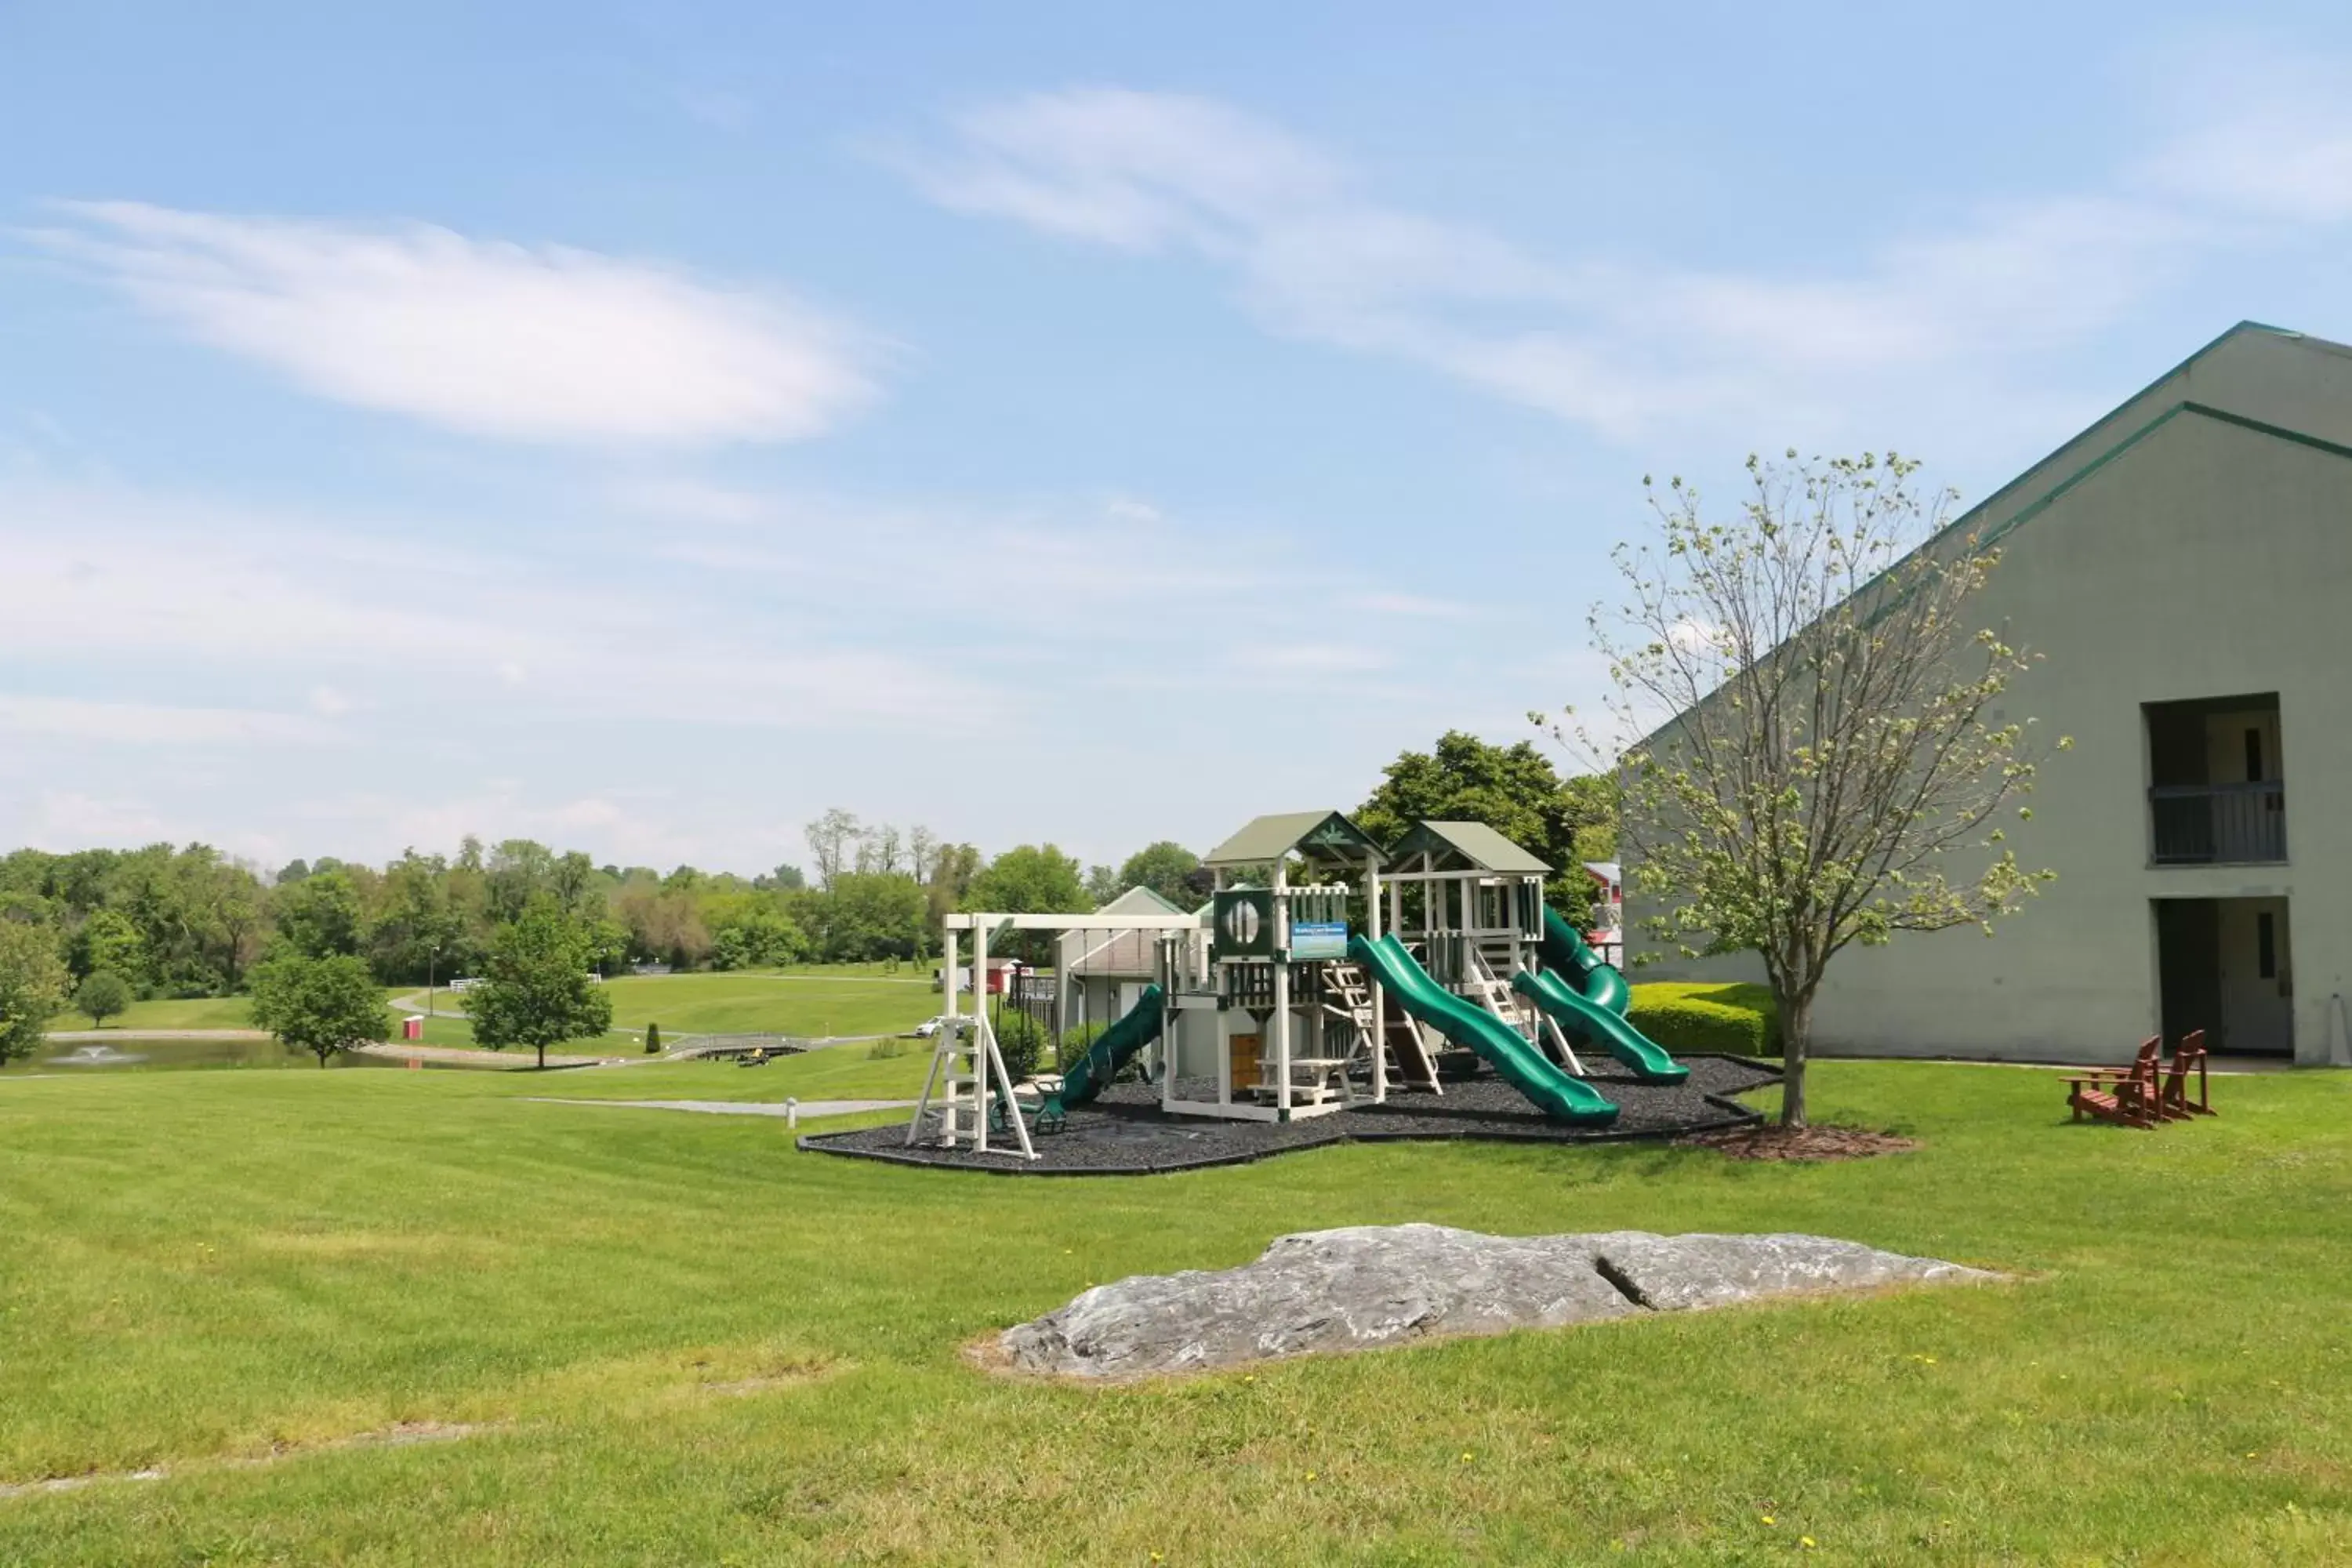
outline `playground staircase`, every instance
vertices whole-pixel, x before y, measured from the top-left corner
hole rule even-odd
[[[1392,1080],[1443,1094],[1432,1054],[1419,1025],[1405,1013],[1393,996],[1386,997],[1385,1016],[1377,1032]],[[1350,963],[1328,964],[1326,973],[1336,1001],[1326,1004],[1333,1013],[1344,1013],[1366,1041],[1375,1037],[1370,984],[1360,965]]]
[[[1534,1040],[1560,1064],[1580,1077],[1584,1077],[1582,1067],[1559,1024],[1512,988],[1505,973],[1505,963],[1490,960],[1485,953],[1475,951],[1468,955],[1468,972],[1463,987],[1468,996],[1502,1022]]]

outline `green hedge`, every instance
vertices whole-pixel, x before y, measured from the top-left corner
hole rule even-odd
[[[1717,1052],[1755,1057],[1778,1057],[1781,1048],[1777,1016],[1769,991],[1760,985],[1655,983],[1633,985],[1626,1019],[1638,1030],[1670,1053]]]

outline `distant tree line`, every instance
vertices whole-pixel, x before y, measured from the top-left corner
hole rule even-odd
[[[973,845],[945,841],[925,827],[867,823],[835,807],[805,826],[811,875],[788,863],[761,876],[606,865],[528,839],[463,839],[454,858],[410,850],[380,868],[325,857],[266,871],[200,844],[56,853],[26,848],[0,858],[0,1060],[29,1051],[47,1019],[79,997],[93,1016],[117,1016],[131,999],[266,992],[272,1009],[302,1014],[305,1047],[326,1053],[378,1025],[372,987],[511,972],[513,986],[554,986],[559,973],[615,973],[635,963],[730,970],[814,962],[921,961],[935,954],[941,917],[954,910],[1023,912],[1093,910],[1139,886],[1186,910],[1205,900],[1208,880],[1194,852],[1167,839],[1146,846],[1117,866],[1085,866],[1052,843],[1017,846],[988,859]],[[1354,815],[1375,837],[1392,841],[1415,816],[1483,820],[1553,863],[1561,892],[1583,896],[1577,860],[1606,858],[1614,847],[1616,798],[1607,780],[1560,776],[1531,744],[1496,746],[1450,731],[1428,752],[1402,752]],[[1042,960],[1042,941],[1010,949]],[[520,1028],[511,1043],[545,1046]]]
[[[0,912],[29,990],[59,1005],[85,992],[111,1015],[133,998],[221,995],[250,989],[257,969],[280,957],[350,959],[378,985],[415,984],[483,973],[504,931],[541,910],[572,931],[586,967],[611,973],[641,963],[687,969],[744,969],[810,962],[918,961],[936,952],[940,916],[962,908],[1026,910],[1087,909],[1140,883],[1181,900],[1195,858],[1173,843],[1150,846],[1118,868],[1086,868],[1052,844],[1018,847],[989,860],[972,845],[941,841],[923,826],[866,826],[847,811],[830,810],[806,829],[814,878],[790,863],[761,875],[606,865],[528,839],[464,840],[454,858],[410,850],[381,867],[325,857],[266,870],[199,844],[55,853],[26,848],[0,858]]]

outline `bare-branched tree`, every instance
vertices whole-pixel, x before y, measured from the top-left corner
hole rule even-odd
[[[804,833],[822,885],[829,889],[839,875],[855,867],[854,858],[861,844],[865,831],[856,815],[835,806],[806,826]]]
[[[2053,872],[2021,868],[2001,826],[2035,779],[2029,721],[2002,720],[1993,706],[2035,659],[1977,621],[1973,602],[1998,559],[1977,537],[1946,535],[1952,494],[1915,489],[1916,461],[1894,455],[1799,462],[1791,450],[1785,465],[1748,459],[1750,489],[1735,521],[1708,521],[1696,489],[1677,479],[1652,500],[1660,529],[1654,543],[1616,552],[1628,599],[1613,611],[1595,608],[1591,630],[1614,681],[1610,744],[1577,730],[1585,749],[1615,759],[1623,792],[1622,841],[1645,934],[1688,957],[1750,951],[1761,956],[1786,1045],[1783,1125],[1806,1124],[1805,1069],[1814,1000],[1827,965],[1850,944],[1883,944],[1897,932],[1981,926],[2015,912]]]

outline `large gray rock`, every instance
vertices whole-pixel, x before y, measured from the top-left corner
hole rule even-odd
[[[1888,1252],[1855,1243],[1801,1234],[1654,1236],[1638,1232],[1594,1238],[1600,1268],[1641,1305],[1654,1310],[1703,1309],[1778,1295],[1830,1290],[1859,1290],[1896,1284],[1986,1281],[1997,1276],[1952,1263]]]
[[[1264,1359],[1362,1349],[1432,1335],[1489,1334],[1526,1326],[1551,1326],[1625,1315],[1640,1310],[1593,1268],[1595,1237],[1501,1237],[1428,1224],[1341,1228],[1282,1237],[1254,1263],[1228,1270],[1134,1277],[1088,1289],[1062,1309],[1004,1332],[1001,1346],[1016,1369],[1100,1376],[1136,1375],[1223,1366]]]
[[[1097,1377],[1125,1377],[1225,1367],[1261,1360],[1368,1349],[1436,1336],[1478,1335],[1708,1306],[1794,1292],[1993,1278],[1978,1270],[1804,1235],[1664,1237],[1635,1231],[1509,1238],[1427,1224],[1342,1228],[1280,1237],[1256,1261],[1233,1269],[1134,1277],[1090,1289],[1056,1311],[1004,1331],[999,1348],[1014,1370]]]

